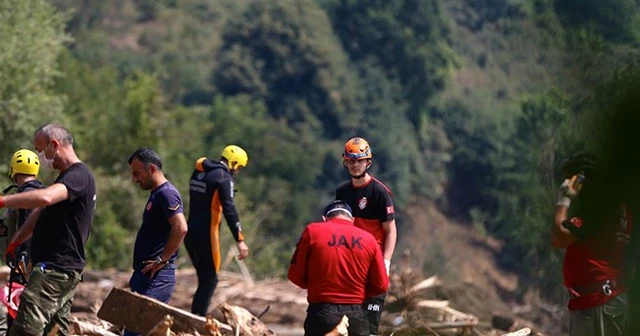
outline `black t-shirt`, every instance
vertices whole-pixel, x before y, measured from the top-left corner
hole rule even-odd
[[[366,184],[355,187],[350,180],[339,186],[336,191],[335,199],[344,201],[352,208],[354,220],[354,225],[372,234],[384,251],[385,233],[382,224],[395,218],[395,213],[391,191],[380,181],[372,177]]]
[[[86,264],[84,247],[90,232],[96,201],[96,190],[94,176],[84,163],[79,162],[72,165],[60,174],[54,183],[61,183],[67,188],[68,199],[44,208],[41,213],[34,230],[31,245],[32,264],[43,262],[48,267],[63,271],[82,271]]]

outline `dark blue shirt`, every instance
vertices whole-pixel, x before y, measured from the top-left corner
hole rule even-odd
[[[166,182],[152,190],[144,211],[142,224],[137,234],[134,248],[133,261],[133,268],[138,270],[144,267],[143,261],[148,260],[152,260],[161,255],[168,240],[171,230],[169,219],[175,215],[183,212],[183,206],[181,197],[179,192],[170,182]],[[170,261],[173,262],[177,256],[177,252],[171,256]]]

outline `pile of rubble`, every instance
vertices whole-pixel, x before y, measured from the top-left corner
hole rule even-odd
[[[166,335],[301,335],[307,305],[306,292],[283,279],[269,279],[255,282],[240,274],[222,271],[210,318],[204,318],[188,313],[197,282],[193,269],[182,269],[177,272],[177,287],[168,305],[157,302],[125,290],[130,273],[114,271],[87,271],[83,281],[78,287],[72,310],[71,334],[78,335],[120,336],[123,326],[143,334]],[[441,295],[442,281],[436,276],[425,278],[408,267],[392,273],[390,290],[388,295],[381,325],[382,335],[452,335],[496,336],[500,335],[523,336],[536,334],[533,330],[539,330],[529,322],[504,316],[495,316],[489,321],[483,321],[475,315],[461,310]],[[341,334],[339,329],[334,331],[335,335]]]
[[[410,268],[406,267],[391,275],[391,286],[385,304],[385,311],[381,325],[383,335],[403,336],[408,335],[436,335],[447,336],[462,335],[485,336],[507,335],[511,336],[532,335],[543,335],[534,331],[538,329],[531,322],[516,318],[500,315],[494,315],[490,321],[482,321],[476,315],[458,310],[452,307],[449,300],[444,299],[434,300],[433,297],[441,296],[434,293],[443,285],[437,275],[424,279]]]

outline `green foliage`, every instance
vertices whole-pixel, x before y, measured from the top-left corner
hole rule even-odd
[[[409,106],[407,111],[410,121],[417,124],[430,97],[444,88],[446,80],[449,75],[455,60],[454,54],[450,47],[450,31],[448,17],[444,11],[442,2],[437,0],[369,1],[362,0],[344,1],[326,1],[326,7],[334,28],[351,59],[357,63],[372,56],[390,76],[399,80],[404,90]]]
[[[355,101],[354,78],[347,68],[346,57],[330,28],[330,24],[326,15],[316,3],[309,0],[292,0],[269,2],[255,0],[251,2],[241,16],[230,21],[222,35],[223,45],[220,51],[220,63],[213,75],[213,83],[220,92],[226,95],[247,94],[264,101],[272,118],[285,120],[291,125],[308,129],[318,135],[333,139],[342,131],[356,126],[359,115]]]
[[[94,169],[97,184],[98,196],[96,211],[89,240],[86,245],[86,251],[88,264],[90,268],[99,269],[113,267],[123,270],[130,269],[132,262],[133,245],[135,237],[132,233],[140,226],[145,199],[136,191],[137,186],[133,185],[126,176],[113,176],[105,175],[100,171]]]
[[[167,114],[162,104],[162,96],[156,76],[139,72],[127,77],[123,83],[119,82],[116,71],[112,68],[94,69],[79,63],[67,54],[60,62],[69,75],[57,82],[58,89],[68,97],[67,115],[82,126],[75,134],[79,148],[84,160],[96,166],[106,167],[108,173],[117,173],[127,166],[128,155],[142,145],[156,147],[162,135],[162,123]]]
[[[207,140],[210,148],[218,148],[220,153],[225,144],[234,143],[244,148],[249,153],[249,164],[238,179],[239,194],[247,194],[248,198],[278,210],[264,215],[262,227],[270,232],[279,232],[288,228],[295,227],[311,217],[316,192],[312,188],[316,179],[320,177],[321,168],[317,163],[316,159],[322,160],[326,152],[309,132],[296,132],[285,123],[275,120],[267,115],[265,105],[245,95],[228,98],[218,97],[214,100],[209,118],[213,121],[213,127]],[[217,151],[211,158],[219,158]]]
[[[609,148],[621,148],[633,138],[612,136],[634,120],[606,109],[636,105],[622,97],[632,96],[637,83],[632,78],[638,63],[638,11],[635,1],[501,0],[401,0],[397,1],[329,0],[238,1],[234,0],[121,0],[110,2],[95,0],[53,0],[59,12],[43,0],[7,0],[0,3],[0,153],[7,157],[19,147],[30,147],[32,132],[39,124],[54,120],[69,125],[80,157],[97,173],[99,202],[88,251],[90,267],[130,267],[131,248],[147,195],[130,182],[127,156],[139,146],[155,147],[164,158],[166,175],[177,186],[188,206],[188,182],[195,160],[203,155],[216,160],[225,144],[235,143],[249,151],[249,166],[237,177],[238,207],[253,257],[246,262],[257,276],[283,276],[293,245],[304,224],[319,218],[318,211],[331,198],[338,183],[347,179],[340,155],[344,141],[356,135],[369,139],[374,152],[373,173],[392,188],[402,219],[402,207],[420,194],[447,206],[449,214],[471,220],[477,229],[507,242],[499,260],[551,294],[559,290],[560,256],[548,248],[548,230],[558,159],[584,147],[605,154]],[[424,267],[441,270],[443,262],[435,247],[433,260]],[[607,156],[611,167],[624,167],[625,174],[633,175],[633,168]],[[222,234],[224,248],[234,248],[229,234]]]
[[[64,32],[64,16],[43,0],[17,1],[9,0],[0,2],[0,40],[3,41],[0,50],[0,156],[7,158],[19,147],[32,148],[31,142],[33,131],[40,125],[53,120],[63,122],[62,110],[64,98],[52,91],[53,80],[59,75],[56,59],[70,38]],[[6,172],[6,166],[2,165],[0,172]]]
[[[608,1],[604,2],[595,0],[555,0],[555,9],[568,21],[567,25],[574,27],[595,31],[606,38],[616,42],[636,43],[637,45],[639,36],[638,23],[640,19],[640,9],[637,2],[633,0],[624,0]]]
[[[573,120],[567,98],[557,90],[551,90],[546,93],[525,98],[522,103],[522,114],[516,120],[515,131],[509,140],[510,145],[502,155],[512,158],[499,168],[495,188],[490,194],[495,200],[497,215],[488,225],[489,231],[506,241],[505,250],[500,259],[502,263],[544,283],[548,289],[556,288],[555,294],[560,294],[558,286],[551,285],[559,279],[560,262],[559,253],[550,251],[548,236],[552,220],[550,211],[553,207],[553,196],[560,179],[557,174],[560,158],[575,141],[576,132],[572,132],[569,120]],[[559,272],[548,272],[549,267]]]

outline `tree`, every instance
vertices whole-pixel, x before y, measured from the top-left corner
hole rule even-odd
[[[344,129],[353,129],[360,117],[355,101],[356,94],[353,75],[348,69],[345,55],[330,28],[330,24],[324,12],[315,2],[308,0],[289,0],[270,2],[256,0],[251,2],[241,16],[230,21],[222,35],[223,45],[220,51],[220,62],[213,75],[212,81],[218,91],[225,95],[248,94],[265,102],[270,116],[284,120],[295,128],[299,126],[330,139],[336,139]]]
[[[442,90],[455,62],[455,55],[451,48],[449,22],[440,0],[404,0],[398,1],[370,0],[332,0],[324,2],[334,28],[352,61],[357,62],[373,57],[390,76],[399,80],[403,87],[408,104],[407,115],[416,128],[420,128],[421,116],[426,113],[429,99]]]
[[[522,113],[516,120],[515,131],[508,141],[509,145],[502,155],[506,158],[510,158],[498,171],[498,177],[489,194],[493,196],[497,211],[492,219],[488,221],[488,230],[506,243],[500,258],[502,264],[528,275],[534,284],[541,286],[543,293],[552,297],[560,294],[563,290],[560,285],[561,265],[560,253],[549,248],[549,235],[555,191],[561,179],[558,175],[560,158],[568,155],[580,141],[579,128],[566,95],[556,89],[552,89],[542,94],[530,96],[522,100],[521,108]]]
[[[64,97],[54,92],[52,88],[55,79],[59,74],[56,60],[64,46],[70,39],[64,32],[65,17],[44,0],[9,0],[0,2],[0,39],[2,43],[0,50],[0,157],[9,158],[12,153],[21,147],[31,148],[32,135],[37,127],[50,121],[66,122],[62,112],[64,104]],[[2,165],[0,171],[6,171],[6,166]]]
[[[566,26],[576,29],[582,29],[593,30],[611,41],[621,43],[633,43],[637,44],[640,40],[640,30],[638,30],[638,20],[640,20],[640,8],[635,0],[614,0],[605,2],[594,0],[555,0],[554,4],[556,11],[566,20]]]

